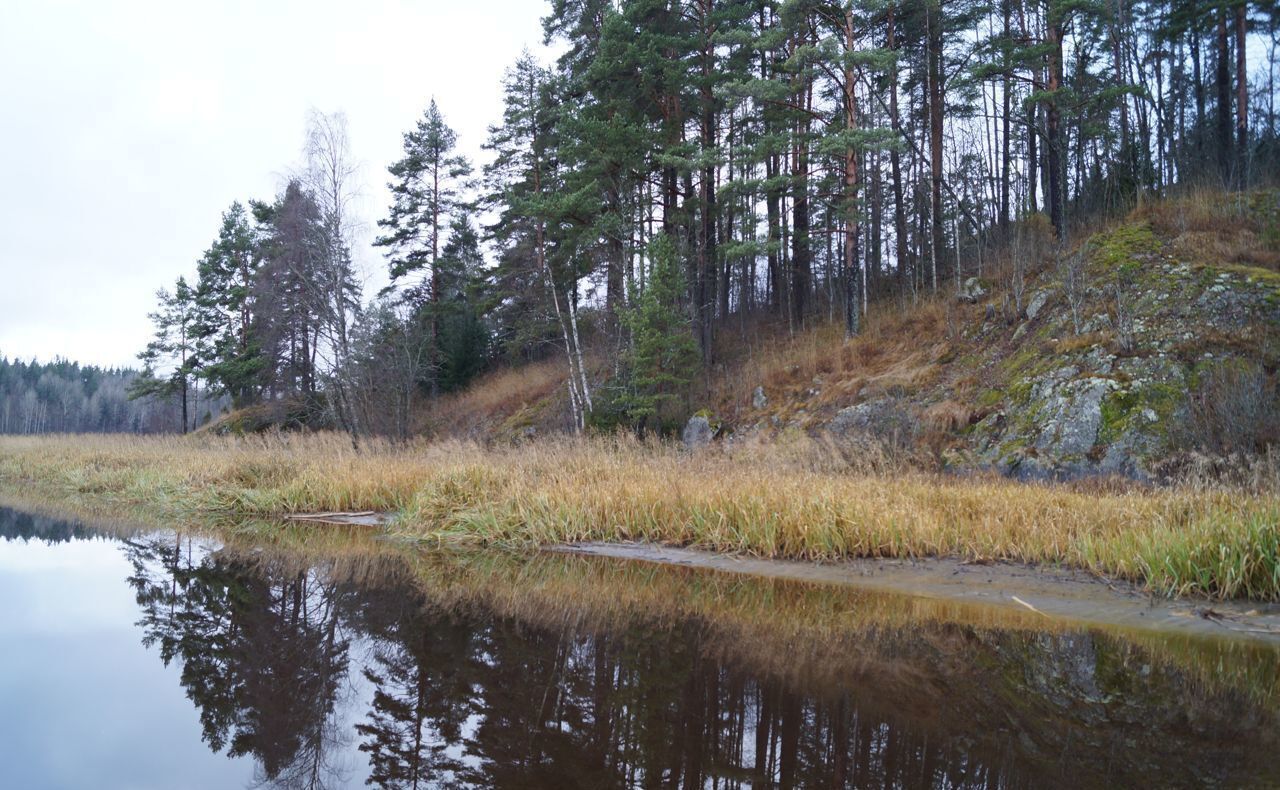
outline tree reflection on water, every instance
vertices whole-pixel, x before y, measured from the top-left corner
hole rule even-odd
[[[262,563],[249,563],[196,552],[191,538],[170,535],[127,539],[124,546],[134,570],[129,579],[143,612],[144,645],[157,646],[163,662],[180,661],[182,686],[199,711],[204,739],[213,750],[254,758],[263,781],[279,787],[321,787],[343,775],[326,760],[344,740],[333,724],[340,683],[347,673],[350,646],[340,619],[341,597],[351,591],[307,571],[282,571]]]
[[[338,561],[302,562],[283,553],[205,549],[193,538],[163,534],[125,539],[145,644],[181,667],[181,683],[196,708],[210,749],[254,759],[261,784],[279,787],[327,787],[362,781],[378,787],[1000,787],[1262,784],[1275,780],[1275,699],[1205,683],[1202,675],[1155,660],[1148,649],[1115,635],[1083,631],[1040,632],[934,622],[827,633],[825,649],[813,652],[790,636],[774,645],[766,629],[753,641],[707,617],[615,612],[584,619],[531,598],[529,613],[494,605],[485,595],[439,595],[399,558],[383,556],[379,572],[352,574]],[[766,587],[760,599],[782,601],[797,582],[749,581]],[[649,584],[678,584],[689,576],[652,570]],[[559,558],[559,563],[611,561]]]

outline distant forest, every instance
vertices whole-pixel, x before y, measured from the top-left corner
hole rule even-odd
[[[572,427],[629,425],[642,432],[674,425],[700,372],[715,363],[717,341],[754,319],[799,329],[816,320],[841,320],[852,337],[871,301],[902,305],[992,271],[1014,271],[1008,286],[1014,313],[1023,311],[1019,271],[1064,254],[1087,225],[1178,189],[1240,190],[1273,180],[1280,169],[1280,120],[1276,111],[1280,5],[1270,0],[995,0],[858,0],[849,3],[818,0],[552,0],[542,33],[564,50],[554,65],[520,56],[499,86],[506,108],[483,142],[490,161],[477,171],[457,150],[457,137],[434,100],[404,139],[403,157],[387,167],[393,200],[377,223],[392,287],[368,299],[351,274],[355,172],[343,115],[312,116],[304,164],[274,200],[232,204],[194,274],[162,293],[138,394],[183,396],[200,385],[225,394],[238,406],[294,400],[313,404],[352,435],[409,435],[414,412],[499,360],[563,359]]]
[[[175,399],[134,399],[129,397],[130,388],[140,375],[136,370],[85,366],[59,359],[49,363],[12,361],[0,355],[0,434],[27,434],[57,432],[120,432],[137,433],[170,432],[180,430],[181,404]]]

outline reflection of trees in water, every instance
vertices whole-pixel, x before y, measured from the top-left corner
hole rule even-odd
[[[944,781],[954,787],[996,787],[1020,784],[996,762],[889,717],[865,713],[855,695],[840,693],[824,696],[798,694],[779,683],[705,656],[699,625],[604,634],[532,630],[506,619],[492,625],[490,658],[477,680],[476,707],[483,719],[467,747],[479,759],[463,777],[475,786],[669,786],[692,787],[927,786]]]
[[[340,741],[335,722],[338,685],[346,677],[348,640],[340,633],[338,613],[342,589],[309,572],[221,558],[196,551],[189,538],[166,536],[126,541],[126,552],[135,570],[130,579],[143,613],[144,644],[157,647],[166,665],[176,658],[181,662],[181,683],[199,711],[204,739],[213,750],[253,758],[262,781],[278,787],[320,787],[341,777],[330,759]]]
[[[899,786],[1006,787],[1032,784],[1009,769],[1004,752],[987,752],[860,703],[856,694],[804,695],[730,662],[708,657],[703,629],[694,621],[675,628],[639,626],[611,633],[537,627],[476,610],[442,611],[407,587],[378,598],[387,606],[365,606],[362,624],[375,639],[372,663],[364,672],[375,687],[371,710],[357,728],[372,768],[370,784],[400,788],[453,786],[506,787],[714,786],[724,788],[771,786]]]
[[[407,588],[395,594],[394,622],[379,626],[377,659],[366,675],[378,686],[373,710],[361,726],[362,748],[384,761],[373,777],[388,786],[571,787],[646,786],[715,787],[951,787],[964,788],[1231,784],[1233,778],[1266,769],[1275,717],[1235,694],[1209,694],[1176,670],[1153,666],[1149,653],[1120,639],[1077,633],[1009,632],[939,624],[864,635],[875,647],[841,665],[834,685],[786,682],[715,643],[714,626],[694,620],[593,630],[544,622],[537,626],[475,607],[444,610]]]
[[[473,711],[470,687],[479,667],[478,655],[483,651],[483,630],[472,623],[430,612],[410,589],[395,588],[367,597],[359,613],[361,625],[372,640],[371,663],[363,669],[374,690],[368,717],[354,728],[361,737],[360,750],[368,754],[371,772],[368,783],[391,788],[415,788],[456,784],[463,766],[457,746],[464,741],[464,724]]]
[[[194,551],[189,539],[168,537],[134,540],[127,544],[147,644],[157,646],[164,661],[180,660],[182,683],[198,709],[209,746],[256,760],[262,780],[280,786],[314,787],[339,779],[335,753],[356,746],[368,761],[370,784],[385,787],[573,787],[660,786],[736,788],[833,786],[970,787],[1231,784],[1232,770],[1257,771],[1255,757],[1269,748],[1274,715],[1233,696],[1208,694],[1175,670],[1153,666],[1147,652],[1121,639],[1077,633],[1048,634],[937,624],[829,636],[849,653],[820,653],[835,664],[806,682],[805,673],[772,671],[788,661],[775,644],[743,645],[743,636],[695,618],[670,621],[628,618],[597,629],[547,616],[536,620],[497,614],[476,603],[452,607],[424,594],[403,571],[357,587],[329,569],[302,571],[265,553],[254,560]],[[347,675],[349,638],[367,643],[361,674],[372,687],[365,711],[349,711],[354,728],[340,744],[335,725],[340,683]],[[773,653],[763,664],[752,651]],[[796,652],[792,664],[813,660]]]
[[[50,544],[54,544],[92,537],[95,533],[78,522],[48,517],[0,506],[0,538],[7,540],[39,540]]]

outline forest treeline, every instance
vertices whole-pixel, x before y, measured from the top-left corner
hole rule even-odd
[[[1275,105],[1280,3],[1176,0],[821,1],[817,0],[552,0],[542,32],[564,52],[553,65],[525,54],[509,67],[501,87],[505,111],[483,142],[490,160],[479,169],[459,153],[457,137],[434,100],[404,139],[403,157],[388,167],[392,203],[377,225],[392,285],[372,298],[361,293],[352,269],[354,167],[341,114],[312,116],[304,164],[274,201],[232,205],[192,281],[161,293],[156,339],[142,356],[148,372],[134,393],[179,397],[198,382],[241,406],[294,400],[308,404],[352,435],[408,435],[418,403],[458,388],[494,361],[562,357],[573,426],[629,424],[643,431],[671,425],[688,406],[689,384],[714,360],[717,334],[733,331],[731,318],[766,316],[793,328],[838,314],[852,336],[869,302],[959,287],[963,279],[1064,251],[1084,224],[1185,187],[1241,190],[1280,173],[1280,134]],[[1024,308],[1017,284],[1011,290],[1015,314]]]
[[[173,400],[139,400],[129,398],[130,387],[139,376],[138,370],[84,366],[60,358],[50,362],[10,360],[0,355],[0,434],[108,432],[148,433],[173,431],[177,428],[178,404]],[[215,403],[211,408],[215,411],[220,407]]]

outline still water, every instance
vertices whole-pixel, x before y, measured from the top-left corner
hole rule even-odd
[[[836,587],[589,557],[410,553],[353,536],[270,545],[188,534],[101,529],[0,508],[0,786],[11,788],[472,787],[1253,787],[1280,786],[1280,655],[1273,643],[1070,628],[1038,618]]]

